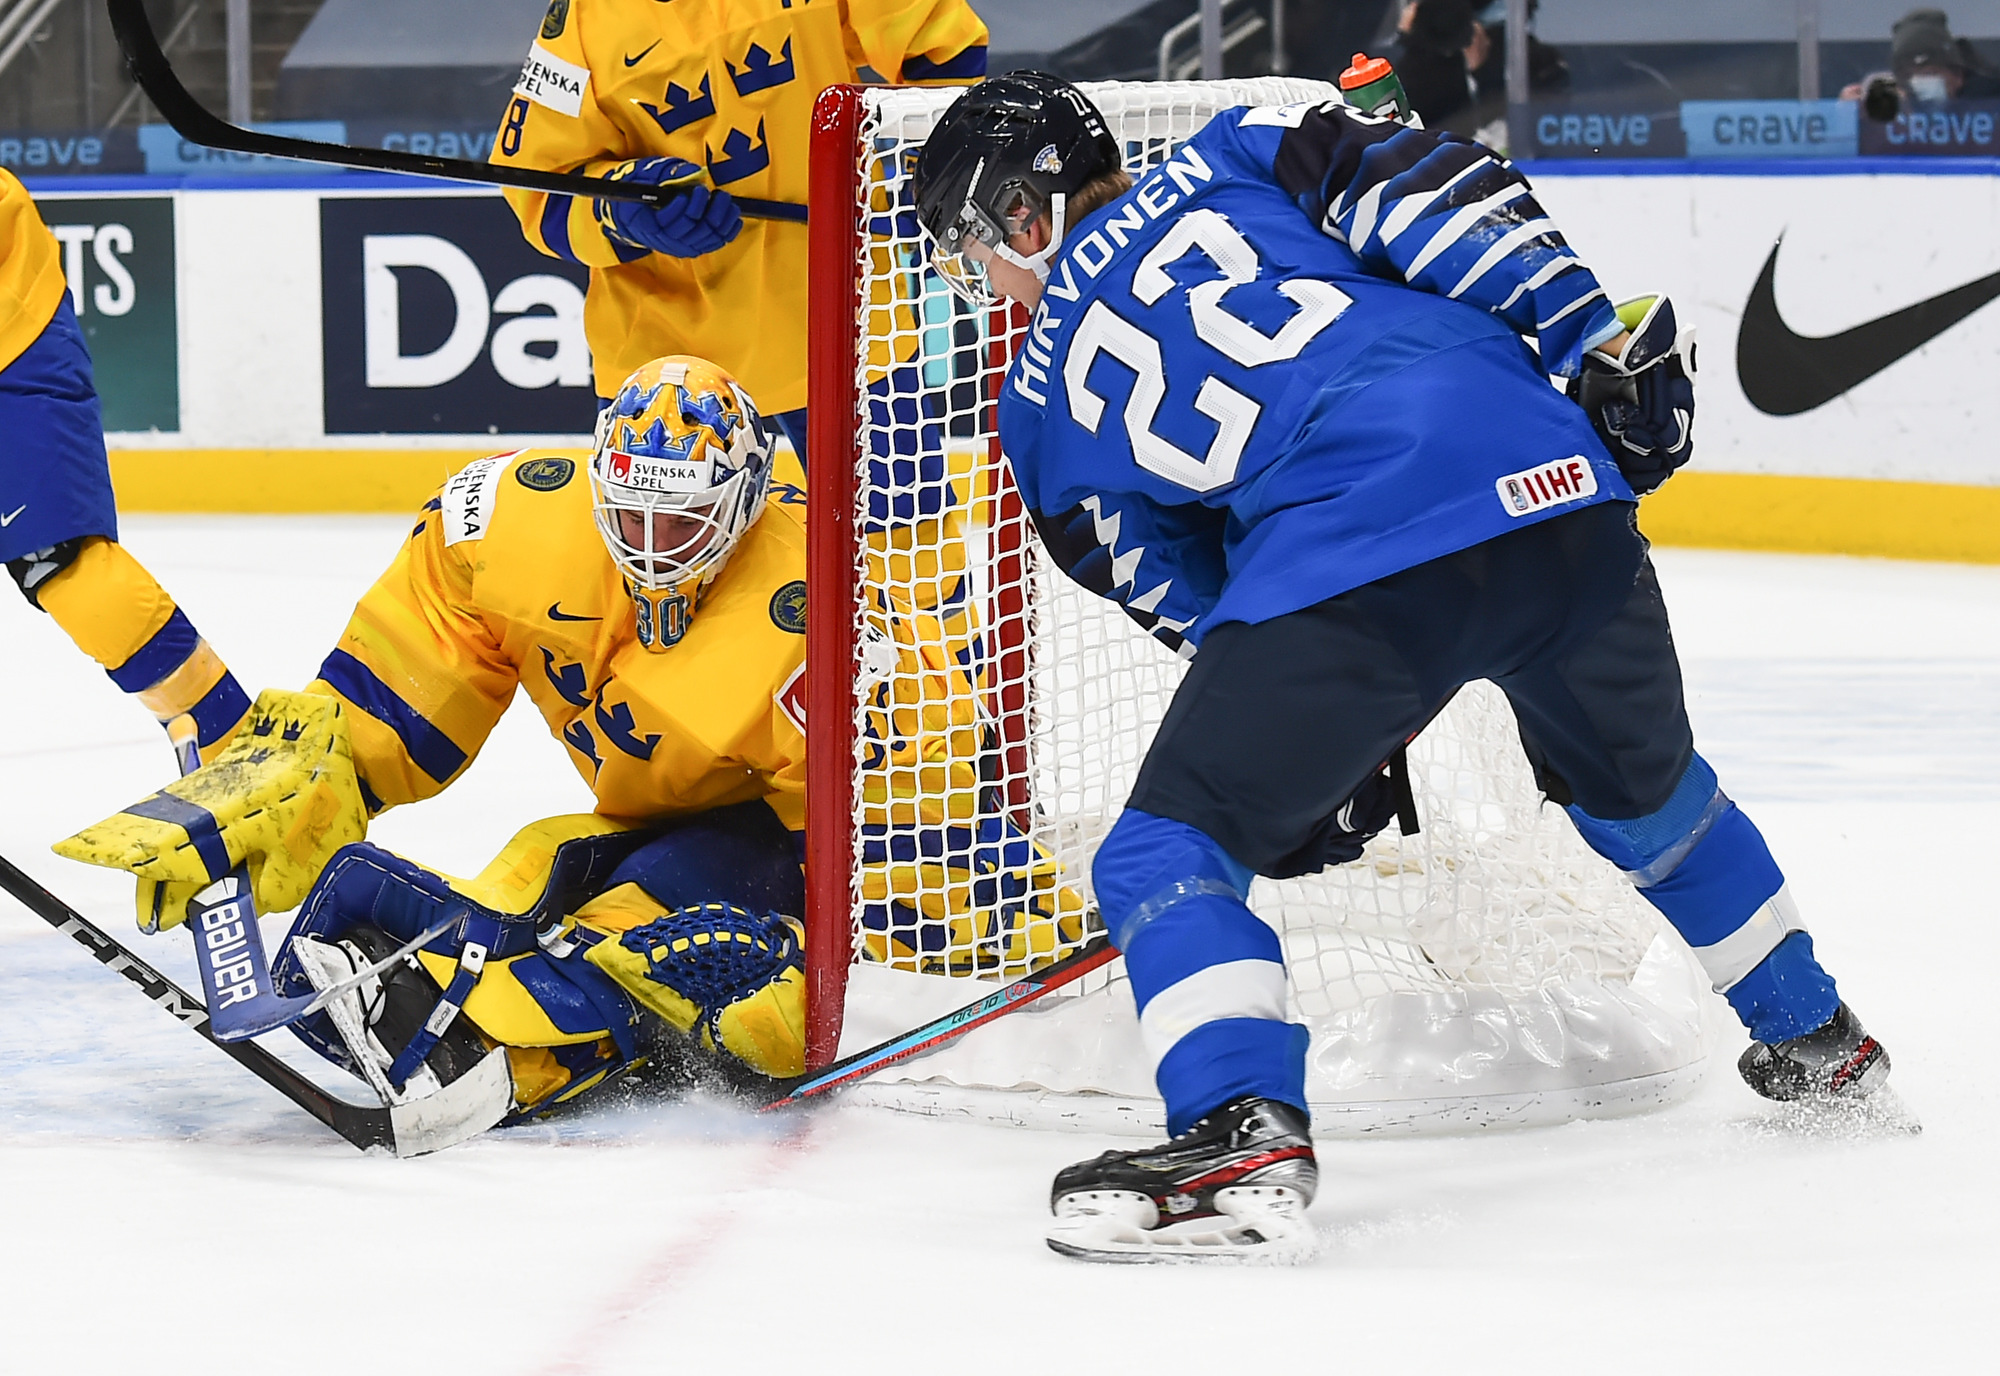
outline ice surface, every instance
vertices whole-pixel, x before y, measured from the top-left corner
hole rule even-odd
[[[932,1121],[848,1106],[772,1122],[713,1105],[619,1105],[489,1137],[416,1162],[358,1154],[148,1004],[40,921],[0,898],[0,1372],[402,1372],[1211,1371],[1252,1362],[1346,1371],[1925,1371],[1976,1367],[1991,1338],[2000,1211],[1992,1166],[2000,1116],[1991,1074],[1989,979],[2000,945],[1987,859],[2000,826],[2000,570],[1667,550],[1659,554],[1703,750],[1773,842],[1823,953],[1897,1062],[1892,1082],[1926,1128],[1915,1137],[1876,1117],[1824,1123],[1757,1101],[1729,1072],[1734,1033],[1693,1099],[1649,1117],[1465,1137],[1326,1142],[1316,1221],[1327,1251],[1303,1271],[1127,1271],[1066,1263],[1040,1246],[1051,1172],[1113,1139]],[[130,940],[128,884],[49,855],[50,841],[155,789],[170,772],[164,736],[12,592],[0,598],[0,851]],[[306,680],[406,527],[399,519],[131,517],[124,535],[254,689]],[[517,824],[590,801],[525,704],[506,719],[467,780],[438,801],[382,818],[374,839],[460,873],[477,868]],[[144,940],[143,953],[191,980],[181,936]]]

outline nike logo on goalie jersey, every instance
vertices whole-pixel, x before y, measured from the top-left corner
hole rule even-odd
[[[1802,336],[1786,325],[1775,303],[1774,275],[1782,239],[1772,249],[1746,303],[1738,338],[1737,365],[1740,385],[1750,403],[1765,414],[1789,417],[1817,408],[1899,361],[2000,295],[2000,271],[1830,336]]]
[[[11,525],[13,521],[25,511],[25,503],[10,513],[0,516],[0,529]]]
[[[550,620],[560,622],[584,622],[601,621],[602,617],[573,615],[561,612],[559,601],[551,604],[547,614]]]

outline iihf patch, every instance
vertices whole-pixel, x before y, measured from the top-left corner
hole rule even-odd
[[[1051,143],[1043,148],[1036,156],[1032,164],[1032,170],[1043,173],[1060,174],[1063,168],[1063,162],[1055,145]]]
[[[784,585],[773,594],[769,604],[769,612],[772,622],[782,630],[797,634],[804,634],[806,630],[806,583],[802,580],[794,580]]]
[[[550,492],[560,489],[570,481],[575,471],[575,463],[568,458],[555,457],[531,460],[520,465],[515,470],[516,480],[523,486],[532,490]]]
[[[1596,494],[1598,486],[1593,467],[1584,456],[1574,455],[1496,479],[1496,492],[1509,516],[1516,518],[1560,504],[1570,503]]]

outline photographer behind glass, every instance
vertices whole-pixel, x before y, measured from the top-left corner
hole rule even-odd
[[[2000,77],[1964,37],[1953,37],[1945,11],[1919,8],[1906,14],[1892,27],[1891,72],[1875,74],[1842,90],[1841,99],[1862,100],[1868,117],[1887,123],[1903,108],[1960,99],[1971,100],[2000,98]]]

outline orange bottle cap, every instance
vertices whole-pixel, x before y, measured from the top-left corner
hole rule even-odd
[[[1338,83],[1341,90],[1353,90],[1393,74],[1393,68],[1389,61],[1383,58],[1372,58],[1364,53],[1354,53],[1350,67],[1339,76]]]

